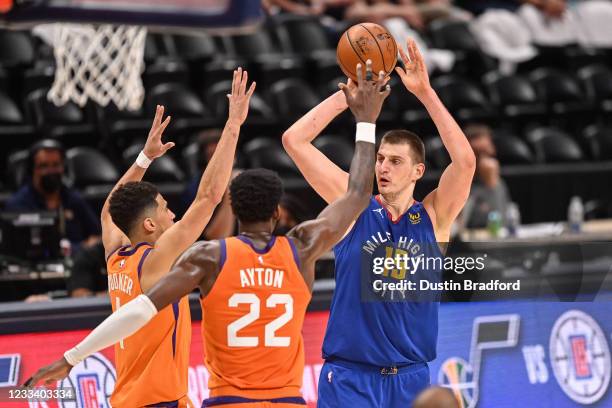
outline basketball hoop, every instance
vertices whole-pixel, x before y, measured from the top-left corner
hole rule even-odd
[[[144,68],[143,59],[146,35],[146,28],[137,26],[123,26],[80,24],[48,24],[35,27],[34,32],[53,47],[56,64],[55,80],[47,96],[50,101],[59,106],[71,101],[83,107],[89,98],[104,107],[112,101],[121,110],[138,110],[143,104],[144,90],[140,74]]]

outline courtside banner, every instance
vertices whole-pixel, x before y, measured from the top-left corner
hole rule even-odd
[[[590,407],[612,407],[610,341],[612,333],[612,302],[581,303],[537,302],[522,302],[456,303],[443,304],[440,308],[438,358],[430,364],[432,382],[451,387],[462,402],[462,408],[483,407],[535,407],[539,408]],[[0,336],[0,406],[40,408],[109,408],[108,399],[115,383],[114,354],[111,348],[92,356],[72,370],[70,377],[58,384],[60,390],[75,389],[74,399],[9,402],[8,390],[23,383],[36,369],[57,359],[64,351],[80,341],[90,330],[28,334]],[[316,386],[321,369],[321,346],[328,316],[328,312],[308,312],[303,329],[306,355],[303,395],[310,407],[316,407]],[[189,373],[189,394],[196,408],[208,395],[206,386],[208,374],[204,366],[199,322],[194,322]]]

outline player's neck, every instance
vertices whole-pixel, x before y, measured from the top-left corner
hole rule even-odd
[[[268,239],[272,236],[272,232],[274,229],[274,225],[270,220],[265,222],[247,223],[239,223],[239,234],[240,234],[252,239]]]
[[[145,233],[139,233],[141,232],[133,234],[129,237],[131,246],[134,246],[140,243],[145,242],[152,244],[156,242],[158,238],[157,234]]]
[[[380,194],[381,202],[389,212],[394,220],[398,218],[408,210],[414,203],[414,199],[411,191],[403,191],[405,192],[392,193]]]

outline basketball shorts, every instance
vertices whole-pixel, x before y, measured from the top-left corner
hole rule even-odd
[[[203,401],[202,408],[212,407],[227,408],[306,408],[306,403],[302,397],[293,397],[277,398],[269,400],[262,400],[232,396],[219,396],[217,397],[213,397]]]
[[[379,408],[404,408],[411,407],[413,401],[420,392],[429,386],[430,382],[429,366],[425,363],[419,363],[401,367],[378,367],[341,360],[326,361],[321,370],[318,386],[318,408],[374,407]]]

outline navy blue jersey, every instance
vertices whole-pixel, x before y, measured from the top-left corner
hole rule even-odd
[[[363,260],[374,252],[401,250],[415,256],[422,255],[442,259],[436,240],[432,223],[422,203],[416,201],[397,221],[392,221],[390,215],[380,202],[378,197],[372,197],[368,208],[360,215],[352,229],[334,248],[336,286],[332,301],[329,320],[323,345],[323,358],[328,359],[340,359],[378,366],[404,365],[430,361],[435,358],[438,327],[438,301],[409,301],[388,298],[389,293],[376,300],[364,298],[364,291],[370,283],[363,276],[363,270],[370,268],[371,264],[365,264]]]

